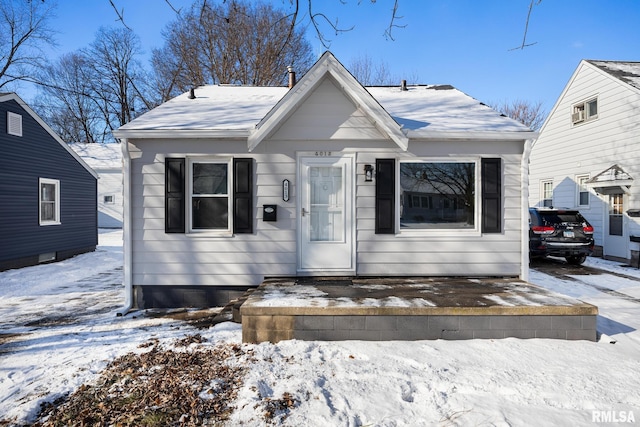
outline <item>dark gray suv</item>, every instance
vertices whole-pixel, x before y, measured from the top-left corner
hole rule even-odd
[[[582,264],[593,251],[594,243],[593,235],[594,229],[578,210],[546,208],[529,208],[530,224],[529,228],[530,246],[530,258],[552,256],[565,257],[568,263],[577,265]]]

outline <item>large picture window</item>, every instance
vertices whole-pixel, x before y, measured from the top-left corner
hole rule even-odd
[[[467,162],[400,162],[400,229],[455,229],[472,230],[477,228],[477,161]]]
[[[190,227],[191,231],[206,230],[230,230],[230,185],[229,172],[230,168],[229,161],[213,160],[198,160],[194,159],[189,162],[189,175],[188,180],[189,184],[190,212]]]
[[[40,178],[39,181],[39,225],[53,225],[60,224],[60,184],[59,180]]]

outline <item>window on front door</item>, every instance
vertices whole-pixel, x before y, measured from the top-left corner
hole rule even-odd
[[[623,194],[610,194],[609,197],[609,235],[616,236],[623,236]]]

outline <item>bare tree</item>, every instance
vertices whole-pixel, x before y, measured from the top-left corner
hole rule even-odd
[[[39,68],[41,64],[45,63],[45,56],[42,51],[45,46],[54,44],[53,39],[54,32],[48,27],[48,21],[55,5],[50,2],[31,0],[20,1],[6,0],[0,0],[0,88],[18,81],[33,81],[33,70]]]
[[[109,130],[113,130],[131,121],[137,111],[145,110],[151,105],[147,103],[143,88],[145,79],[144,72],[137,58],[141,53],[139,38],[128,28],[103,28],[98,29],[95,40],[88,49],[83,50],[83,54],[89,59],[91,66],[93,79],[90,83],[91,90]]]
[[[534,103],[522,100],[516,100],[512,101],[504,101],[496,105],[492,105],[493,108],[506,116],[518,121],[535,131],[539,130],[545,121],[547,113],[542,107],[543,103],[540,101]]]
[[[189,89],[192,85],[211,84],[241,84],[267,86],[285,84],[287,80],[287,66],[293,66],[299,71],[304,72],[313,64],[312,48],[305,39],[302,31],[296,29],[290,32],[290,22],[284,11],[276,9],[271,5],[240,0],[230,0],[216,6],[207,0],[199,0],[187,11],[181,13],[179,18],[169,24],[164,31],[165,45],[153,51],[152,63],[159,96],[164,100]]]
[[[362,55],[352,59],[347,67],[354,76],[362,85],[369,86],[373,86],[390,85],[399,83],[396,79],[392,77],[388,65],[384,61],[374,62],[370,56],[366,55]]]
[[[136,115],[153,107],[146,94],[147,77],[136,57],[140,54],[138,37],[129,28],[120,27],[116,28],[100,28],[93,42],[86,48],[63,56],[53,65],[46,66],[37,79],[42,82],[40,88],[41,96],[39,112],[67,142],[107,142],[113,139],[111,131],[132,120]]]
[[[92,83],[96,78],[93,68],[88,57],[81,52],[76,52],[63,55],[55,64],[46,66],[39,79],[42,81],[55,82],[41,87],[41,97],[38,103],[39,113],[65,141],[90,143],[104,142],[107,137],[107,129],[100,110],[96,102],[98,98],[93,91]]]

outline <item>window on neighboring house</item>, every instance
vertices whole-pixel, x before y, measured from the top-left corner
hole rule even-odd
[[[576,179],[578,194],[578,206],[589,206],[589,190],[587,186],[587,182],[589,178],[588,174],[583,176],[577,176]]]
[[[112,195],[104,195],[103,200],[105,204],[113,204],[114,202],[114,196]]]
[[[230,209],[232,205],[229,200],[230,194],[230,180],[228,175],[230,168],[230,159],[221,160],[217,159],[206,160],[198,159],[190,159],[187,178],[189,199],[189,214],[190,222],[189,227],[190,231],[211,230],[230,231]]]
[[[541,196],[542,206],[549,207],[553,206],[553,181],[547,180],[549,181],[541,181]]]
[[[593,99],[573,105],[572,110],[572,123],[576,124],[592,120],[597,119],[598,115],[598,109],[597,98],[593,98]]]
[[[40,178],[39,181],[39,225],[53,225],[60,224],[60,184],[59,180]]]
[[[400,188],[402,204],[400,214],[400,230],[423,229],[454,229],[473,230],[477,229],[478,202],[477,179],[477,161],[459,162],[400,162]]]

